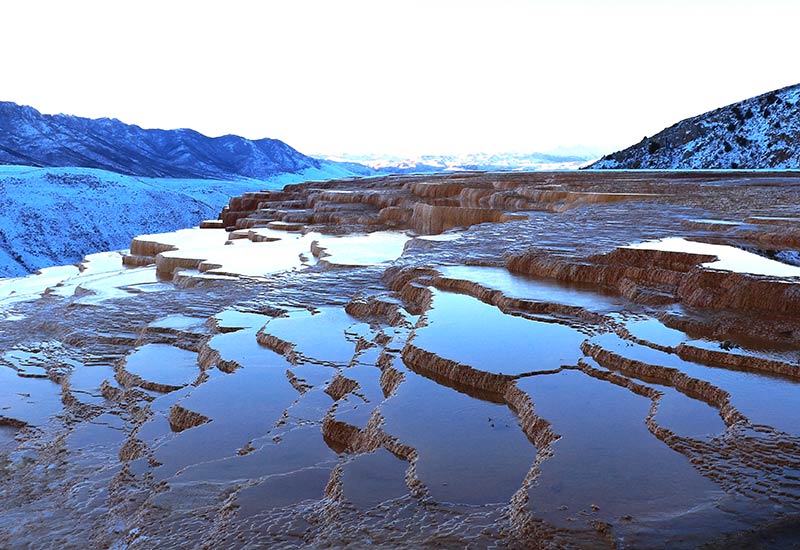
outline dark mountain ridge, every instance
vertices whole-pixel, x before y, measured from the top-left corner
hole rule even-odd
[[[800,169],[800,84],[776,90],[681,121],[651,137],[623,150],[605,156],[587,168],[594,169]]]
[[[300,153],[282,141],[268,138],[252,140],[233,135],[211,138],[190,129],[165,130],[157,129],[145,129],[110,118],[92,119],[61,114],[46,115],[29,106],[21,106],[11,102],[0,102],[0,164],[14,164],[41,167],[64,167],[71,166],[102,169],[128,175],[151,177],[225,179],[240,177],[251,178],[263,178],[282,173],[295,173],[308,168],[321,168],[318,160]]]

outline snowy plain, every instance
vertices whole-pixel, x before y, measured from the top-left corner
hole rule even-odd
[[[217,180],[149,178],[122,175],[104,170],[81,168],[40,168],[25,166],[0,166],[0,277],[20,277],[45,267],[75,263],[88,254],[104,251],[127,249],[132,238],[143,233],[158,233],[196,226],[203,219],[215,219],[229,198],[246,192],[282,188],[285,184],[352,176],[348,170],[330,163],[323,163],[321,168],[309,168],[296,173],[286,173],[266,179]]]

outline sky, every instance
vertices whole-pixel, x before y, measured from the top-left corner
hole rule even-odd
[[[210,136],[237,134],[250,138],[275,137],[308,154],[433,154],[548,151],[561,147],[586,146],[605,153],[630,145],[680,120],[755,95],[800,82],[796,60],[800,0],[279,0],[246,1],[164,0],[27,0],[4,3],[0,23],[0,99],[32,106],[45,113],[64,113],[94,118],[111,117],[147,128],[192,128]]]

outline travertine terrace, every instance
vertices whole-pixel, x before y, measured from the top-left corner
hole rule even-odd
[[[474,173],[306,183],[234,198],[219,217],[194,230],[138,237],[126,253],[91,256],[78,267],[53,268],[33,277],[0,282],[0,389],[1,547],[234,548],[380,547],[385,548],[722,548],[796,544],[800,531],[800,174],[789,172],[636,172]]]

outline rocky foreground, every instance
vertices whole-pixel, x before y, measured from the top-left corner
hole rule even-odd
[[[127,252],[93,255],[79,265],[48,269],[36,276],[0,281],[0,467],[0,547],[188,548],[293,547],[597,548],[790,546],[800,535],[800,271],[800,173],[730,173],[564,172],[393,177],[295,185],[233,199],[220,216],[197,229],[137,237]]]

